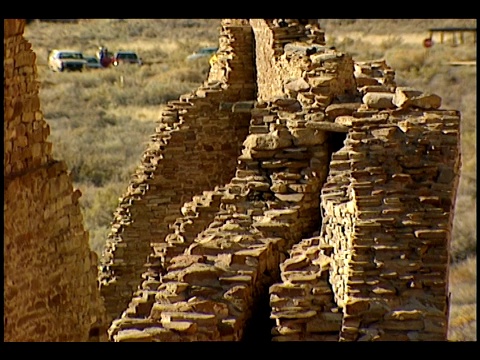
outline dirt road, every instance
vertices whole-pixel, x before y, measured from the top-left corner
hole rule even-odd
[[[360,40],[363,42],[367,42],[372,44],[377,45],[390,41],[400,41],[400,43],[409,44],[417,44],[422,46],[424,39],[428,37],[427,33],[413,33],[398,35],[394,35],[390,34],[386,35],[366,34],[362,32],[358,32],[338,33],[333,32],[331,33],[325,33],[327,43],[329,38],[334,38],[338,41],[342,41],[347,38],[354,40]]]
[[[390,34],[383,35],[375,34],[366,34],[363,32],[343,32],[343,33],[332,31],[325,34],[327,42],[332,37],[336,39],[336,41],[341,41],[347,38],[354,40],[360,40],[365,43],[370,43],[374,45],[379,45],[385,42],[395,41],[399,44],[416,45],[423,46],[423,41],[430,36],[429,35],[428,30],[420,33]],[[457,34],[453,38],[454,34],[444,34],[443,44],[448,45],[459,45],[459,35]],[[470,33],[464,33],[464,44],[474,46],[476,45],[472,34]],[[433,34],[433,44],[440,44],[440,34]]]

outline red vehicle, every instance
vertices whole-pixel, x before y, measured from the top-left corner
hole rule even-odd
[[[104,67],[109,67],[113,62],[113,58],[108,56],[106,56],[100,59],[100,64]]]
[[[96,55],[99,60],[99,61],[103,68],[104,67],[109,67],[113,62],[113,54],[110,52],[109,52],[107,48],[103,47],[99,47],[99,49]]]

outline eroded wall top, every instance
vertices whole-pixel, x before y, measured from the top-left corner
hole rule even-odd
[[[50,131],[48,124],[44,121],[38,96],[39,86],[36,74],[36,55],[31,48],[31,44],[22,37],[25,25],[25,21],[21,19],[4,20],[4,176],[9,176],[35,168],[45,164],[52,159],[52,144],[46,141]]]

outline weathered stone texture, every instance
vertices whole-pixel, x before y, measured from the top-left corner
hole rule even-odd
[[[341,110],[341,103],[326,109],[332,121],[339,121],[349,127],[343,148],[332,154],[328,176],[321,193],[323,216],[322,230],[319,237],[305,240],[298,245],[306,250],[299,252],[293,248],[288,259],[281,266],[283,287],[289,287],[289,292],[279,296],[278,285],[271,286],[272,317],[276,319],[275,341],[323,340],[344,341],[396,341],[445,340],[447,332],[448,304],[448,251],[460,164],[460,113],[452,110],[428,110],[438,108],[439,101],[435,95],[422,96],[420,91],[396,89],[388,67],[383,63],[361,64],[363,69],[382,68],[383,72],[356,73],[363,81],[357,82],[359,93],[363,93],[362,103]],[[366,99],[367,94],[378,94],[386,88],[366,88],[365,83],[373,85],[375,80],[378,85],[389,83],[390,101],[381,106],[377,102],[373,107]],[[314,292],[315,286],[322,286],[325,303],[319,308],[307,300]],[[391,100],[398,93],[407,93],[426,100],[422,102],[398,101],[398,110]],[[286,275],[294,263],[297,274],[294,281]],[[329,325],[325,318],[316,326],[316,316],[327,316],[335,321]],[[312,268],[316,261],[325,264],[325,268]],[[295,294],[295,289],[307,291],[306,295]],[[313,261],[311,254],[319,254]],[[301,284],[295,284],[299,279],[303,280]],[[323,274],[329,272],[328,280]]]
[[[46,141],[49,134],[49,126],[44,120],[40,108],[38,94],[39,84],[36,78],[36,55],[31,49],[31,45],[23,37],[25,22],[18,19],[9,19],[4,21],[4,176],[9,176],[25,172],[32,168],[37,168],[44,165],[52,159],[51,152],[51,143]]]
[[[220,35],[221,39],[235,39],[236,46],[232,48],[227,41],[221,41],[217,64],[213,66],[208,80],[194,92],[184,95],[177,101],[171,101],[164,107],[159,124],[143,156],[142,163],[137,170],[114,215],[114,222],[101,262],[100,270],[101,292],[106,300],[109,321],[118,317],[126,306],[141,280],[145,260],[150,252],[151,243],[163,240],[169,231],[169,225],[182,215],[180,209],[185,202],[204,190],[226,182],[234,175],[236,160],[248,130],[249,113],[243,114],[220,111],[220,104],[226,102],[252,100],[254,95],[253,48],[253,35],[250,27],[237,22],[225,22]],[[244,56],[237,56],[237,52]]]
[[[20,329],[26,338],[84,341],[87,330],[107,323],[109,342],[237,341],[261,338],[276,341],[410,341],[447,340],[449,249],[460,165],[460,114],[454,110],[443,110],[439,96],[407,87],[396,87],[394,72],[383,60],[356,62],[348,55],[325,46],[324,34],[315,19],[224,19],[219,37],[219,51],[203,86],[164,105],[156,130],[116,211],[98,271],[99,293],[93,288],[92,259],[78,206],[78,193],[73,191],[64,163],[51,161],[50,146],[44,140],[48,134],[36,98],[37,87],[24,80],[29,68],[29,47],[21,37],[23,23],[12,21],[5,25],[6,70],[5,125],[5,174],[12,174],[6,184],[6,254],[16,254],[6,261],[5,324],[11,340]],[[108,320],[102,319],[98,294],[104,296]]]
[[[250,19],[256,42],[257,102],[220,103],[221,110],[251,114],[249,133],[244,140],[235,175],[228,183],[194,197],[181,208],[183,217],[177,217],[170,227],[171,232],[153,243],[141,284],[121,316],[113,322],[108,332],[111,341],[234,341],[256,337],[261,330],[255,332],[258,303],[269,296],[272,322],[271,339],[275,341],[317,341],[442,340],[446,339],[448,259],[448,248],[459,165],[459,113],[441,109],[438,96],[407,88],[396,88],[393,70],[383,61],[354,63],[349,56],[324,47],[317,37],[306,39],[307,28],[294,21]],[[212,66],[211,77],[231,71],[225,62],[219,61]],[[333,133],[345,134],[343,147],[333,146]],[[222,40],[231,49],[236,49],[235,38]]]
[[[97,288],[96,271],[98,260],[94,252],[90,251],[78,200],[80,193],[72,189],[72,182],[65,163],[53,160],[51,154],[51,144],[46,141],[50,131],[41,112],[38,97],[38,84],[36,80],[35,56],[30,45],[23,37],[24,21],[17,19],[4,20],[4,142],[5,146],[4,161],[4,340],[9,341],[86,341],[96,336],[104,340],[105,322],[102,303]]]

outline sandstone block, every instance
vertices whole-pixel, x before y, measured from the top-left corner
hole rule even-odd
[[[326,86],[330,86],[331,83],[336,80],[336,76],[315,76],[313,77],[309,77],[308,79],[308,83],[313,87]]]
[[[325,110],[325,113],[327,117],[330,121],[332,121],[339,116],[348,116],[352,115],[354,111],[358,110],[361,104],[360,102],[356,103],[350,103],[332,104],[328,106]]]
[[[304,310],[303,308],[299,307],[293,307],[291,308],[285,308],[289,310],[276,311],[272,311],[270,318],[275,319],[308,319],[313,317],[317,315],[317,311],[313,310]]]
[[[299,284],[295,285],[286,283],[278,283],[270,286],[269,291],[270,294],[274,294],[282,298],[284,297],[287,298],[301,297],[305,297],[309,295],[312,288],[309,284]]]
[[[389,92],[371,92],[364,95],[361,101],[370,108],[379,109],[390,109],[395,108],[396,105],[393,102],[394,94]]]
[[[306,324],[306,329],[307,333],[316,333],[329,332],[340,331],[342,324],[343,314],[339,313],[334,313],[322,312],[317,315],[314,319],[310,319]]]
[[[355,72],[355,78],[357,86],[358,87],[362,87],[372,85],[381,85],[381,83],[376,79],[367,75]]]
[[[309,90],[310,86],[308,82],[302,78],[296,78],[298,79],[291,80],[285,84],[285,89],[292,91],[298,92],[300,91],[304,91]]]
[[[424,109],[436,109],[440,108],[441,104],[441,99],[438,95],[426,93],[414,89],[409,87],[397,87],[395,91],[394,97],[391,101],[398,107],[403,108],[414,107],[418,107]]]
[[[132,329],[125,329],[127,330],[123,330],[119,331],[116,335],[113,336],[115,342],[152,342],[154,336],[150,333],[146,332],[142,330]],[[168,330],[165,329],[165,333],[168,333]]]
[[[286,259],[280,266],[280,270],[283,272],[297,270],[306,268],[307,266],[311,264],[311,262],[309,258],[304,255],[300,255],[295,257]]]
[[[295,145],[300,146],[311,146],[320,145],[324,143],[327,137],[324,131],[309,129],[295,128],[290,130],[293,137],[293,141]]]
[[[176,321],[182,321],[195,322],[199,326],[207,326],[216,325],[217,321],[215,314],[208,314],[193,312],[165,311],[167,312],[162,312],[161,317],[162,324],[168,323]]]
[[[246,149],[259,150],[273,150],[285,148],[292,146],[292,138],[288,131],[281,131],[277,130],[268,134],[250,134],[246,139],[243,144]]]

